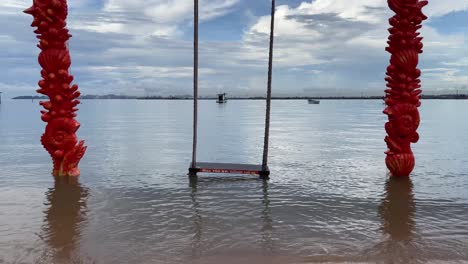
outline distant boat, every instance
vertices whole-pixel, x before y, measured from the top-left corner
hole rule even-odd
[[[308,99],[308,103],[311,104],[320,104],[320,101],[318,100],[312,99]]]
[[[224,93],[216,95],[218,96],[218,98],[216,102],[219,104],[222,104],[227,103],[226,94],[227,93]]]

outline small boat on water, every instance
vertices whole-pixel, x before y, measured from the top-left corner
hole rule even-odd
[[[216,95],[218,96],[218,98],[216,102],[219,104],[222,104],[227,103],[226,94],[227,93],[224,93]]]
[[[312,99],[308,99],[308,103],[311,104],[320,104],[320,100]]]

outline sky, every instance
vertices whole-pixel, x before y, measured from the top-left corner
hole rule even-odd
[[[193,37],[193,0],[69,0],[68,26],[73,36],[69,44],[72,60],[71,71],[83,94],[111,94],[144,96],[153,95],[184,95],[192,93]],[[385,50],[388,33],[388,18],[393,15],[385,0],[277,0],[274,60],[273,95],[279,96],[368,95],[382,95],[385,88],[385,72],[390,56]],[[268,49],[270,14],[270,0],[200,0],[200,95],[207,96],[222,92],[237,96],[257,96],[266,94]],[[423,9],[429,17],[422,30],[425,47],[421,59],[423,89],[426,94],[436,94],[460,91],[468,93],[468,0],[430,0],[429,5]],[[0,50],[0,91],[7,97],[22,95],[34,95],[41,71],[37,62],[38,49],[35,36],[31,27],[32,17],[20,12],[31,5],[32,0],[1,0],[0,5]]]

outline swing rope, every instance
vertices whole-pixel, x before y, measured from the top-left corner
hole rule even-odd
[[[191,167],[196,169],[197,163],[197,143],[198,109],[198,25],[199,21],[198,16],[199,11],[198,10],[199,5],[198,4],[198,0],[194,0],[194,66],[193,79],[194,93],[194,97],[193,128],[193,144],[192,159],[192,163]]]
[[[221,163],[215,163],[197,162],[197,146],[198,124],[198,86],[199,64],[198,66],[199,56],[199,0],[194,0],[194,51],[193,88],[194,92],[193,119],[193,138],[192,161],[190,168],[189,167],[190,176],[196,176],[196,172],[229,173],[254,174],[258,174],[264,177],[268,177],[269,173],[268,164],[269,133],[270,127],[270,118],[271,108],[272,88],[273,55],[274,28],[275,12],[275,0],[272,0],[271,17],[271,27],[269,48],[268,77],[266,107],[265,132],[262,165],[235,164]]]
[[[270,121],[271,108],[272,86],[272,81],[273,59],[274,32],[275,10],[275,0],[272,0],[271,15],[271,27],[270,34],[269,53],[268,76],[267,93],[266,108],[265,129],[264,144],[263,155],[262,168],[264,171],[267,170],[268,158],[269,143]]]

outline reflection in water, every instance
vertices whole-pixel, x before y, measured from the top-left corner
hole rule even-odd
[[[263,180],[262,186],[263,194],[263,205],[264,207],[262,211],[262,218],[263,224],[261,232],[262,234],[262,242],[264,250],[266,253],[270,253],[274,251],[273,238],[272,239],[273,231],[273,221],[271,215],[271,209],[269,205],[270,205],[269,194],[268,190],[269,190],[268,182],[267,180]]]
[[[262,180],[261,184],[257,184],[260,188],[255,191],[259,191],[262,199],[261,210],[257,210],[261,218],[260,235],[259,240],[257,241],[262,248],[265,254],[269,255],[274,252],[273,223],[270,205],[268,180]],[[191,190],[192,214],[191,220],[192,218],[193,225],[191,247],[191,253],[192,259],[199,259],[203,257],[203,245],[204,244],[203,235],[204,223],[199,201],[198,184],[199,182],[198,177],[190,177],[190,181],[189,185]],[[238,178],[232,178],[228,179],[222,179],[222,181],[232,182],[233,181],[252,181],[252,179]],[[213,181],[219,181],[219,179],[215,179]],[[254,182],[252,184],[256,183],[258,182]]]
[[[80,238],[80,234],[81,222],[85,221],[86,201],[89,193],[87,189],[82,187],[76,178],[62,177],[56,177],[54,187],[49,189],[46,195],[48,208],[46,212],[45,225],[43,229],[44,238],[49,247],[54,259],[54,263],[65,263],[71,260],[74,251]]]
[[[386,184],[385,195],[379,208],[379,214],[381,218],[382,230],[386,236],[388,234],[388,239],[379,244],[375,248],[378,259],[384,260],[384,263],[400,263],[404,264],[417,263],[423,263],[424,255],[417,246],[420,241],[415,241],[414,230],[415,225],[414,221],[415,205],[412,181],[408,178],[402,178],[390,177]]]
[[[402,178],[390,177],[386,184],[386,194],[379,209],[380,216],[382,220],[382,226],[384,233],[390,235],[391,239],[398,241],[411,241],[414,225],[414,219],[415,205],[413,191],[413,185],[411,179],[407,178]]]
[[[201,247],[202,237],[202,219],[199,208],[199,204],[197,200],[198,177],[190,177],[191,198],[192,202],[192,207],[193,213],[192,220],[194,224],[194,229],[192,241],[192,257],[196,258],[200,256],[202,254],[199,251]]]

